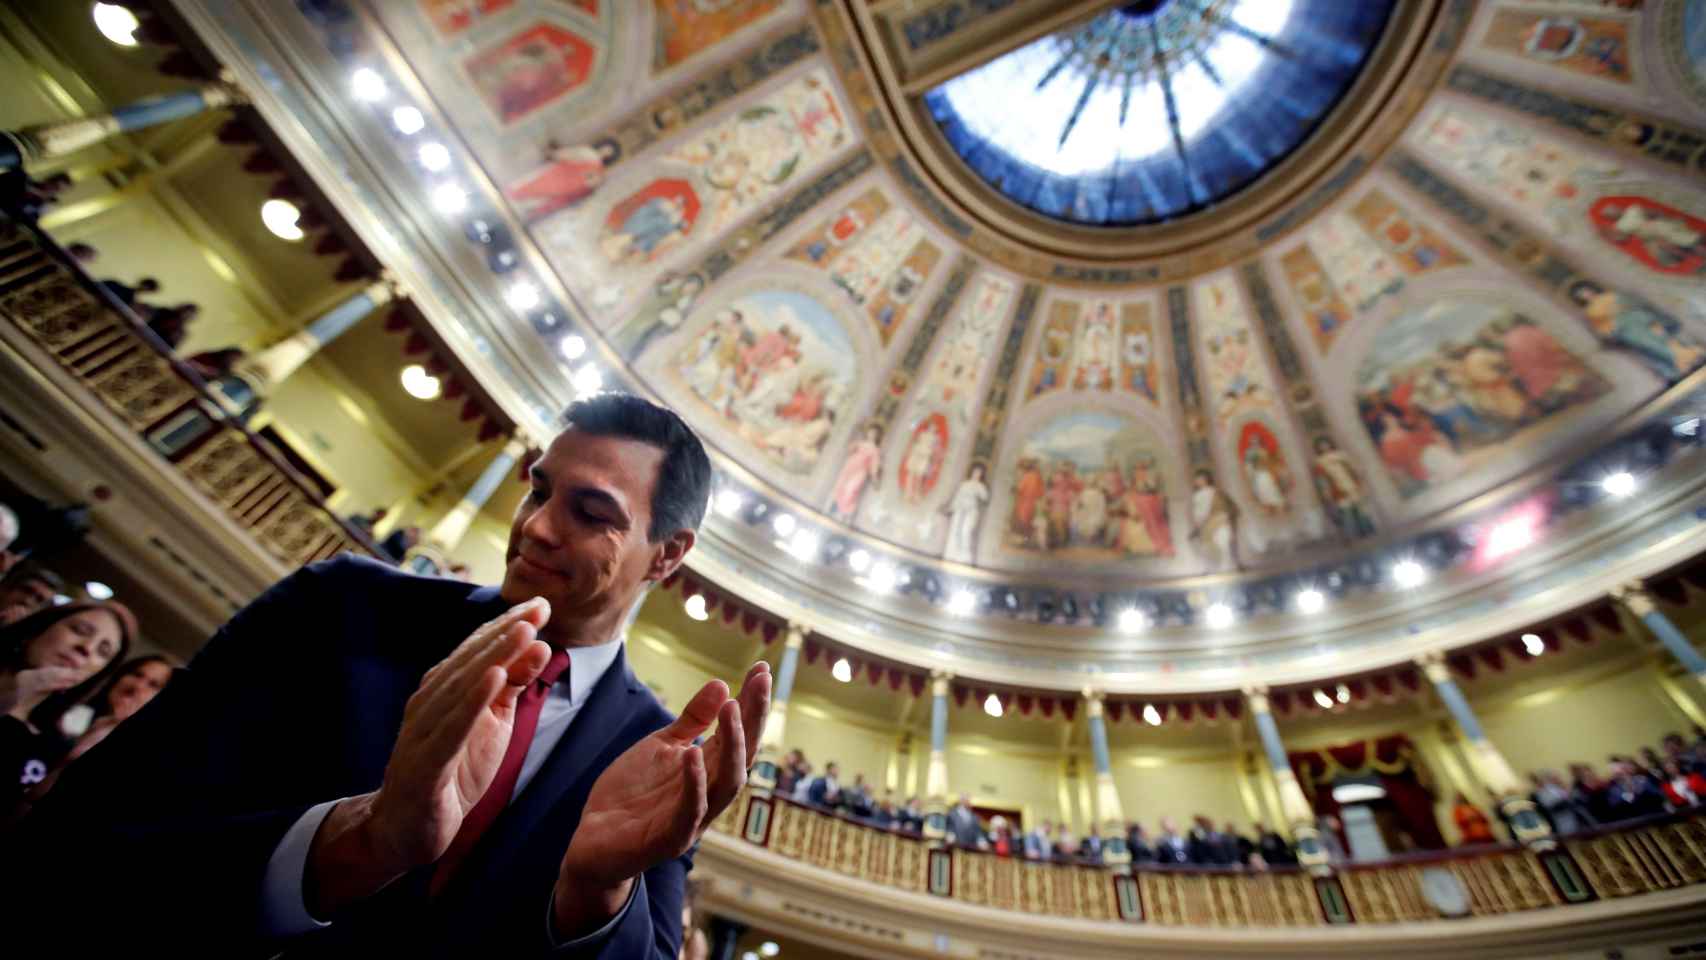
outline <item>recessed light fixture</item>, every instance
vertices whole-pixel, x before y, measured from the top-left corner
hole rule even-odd
[[[365,102],[374,102],[384,99],[388,91],[385,78],[372,68],[362,67],[352,72],[350,79],[352,95]]]
[[[505,300],[511,308],[520,311],[526,311],[538,306],[541,301],[539,290],[532,282],[520,281],[510,286],[505,294]]]
[[[559,351],[566,360],[573,361],[578,359],[586,352],[587,346],[586,342],[580,335],[570,335],[561,340],[559,346]]]
[[[1158,726],[1162,724],[1162,717],[1157,707],[1153,704],[1146,704],[1142,712],[1143,720],[1149,725],[1154,726]]]
[[[434,188],[431,195],[434,208],[440,212],[449,215],[459,214],[467,209],[468,203],[468,195],[463,188],[453,183],[446,183]]]
[[[574,373],[571,379],[571,383],[577,394],[583,397],[598,393],[603,387],[603,376],[596,366],[587,364]]]
[[[781,513],[772,519],[772,527],[777,536],[784,538],[791,537],[797,525],[797,521],[791,514]]]
[[[1313,699],[1322,709],[1331,709],[1334,704],[1333,699],[1321,689],[1317,688],[1313,693]]]
[[[90,581],[84,584],[85,593],[92,599],[98,601],[110,600],[114,595],[112,588],[103,582],[95,581]]]
[[[449,150],[441,143],[435,141],[423,144],[418,148],[417,158],[423,167],[432,172],[440,172],[447,168],[451,161]]]
[[[1001,700],[995,693],[990,693],[984,701],[983,708],[986,714],[995,718],[999,718],[1003,716],[1004,710]]]
[[[425,401],[433,400],[441,395],[442,385],[439,378],[431,375],[421,364],[411,364],[403,368],[400,373],[400,381],[405,391],[414,398]]]
[[[890,592],[895,588],[897,581],[897,570],[889,563],[875,563],[863,580],[864,585],[875,592],[882,593]]]
[[[99,32],[111,42],[119,46],[132,47],[137,46],[138,42],[134,35],[141,25],[133,10],[121,5],[101,2],[93,4],[92,17]]]
[[[1351,698],[1351,692],[1346,683],[1339,683],[1336,688],[1335,693],[1335,699],[1341,704],[1348,704]]]
[[[1205,614],[1207,625],[1215,629],[1224,629],[1232,624],[1234,617],[1231,607],[1223,603],[1215,603],[1208,607]]]
[[[406,136],[411,136],[421,131],[425,125],[425,119],[420,110],[412,106],[404,105],[394,109],[391,115],[394,128],[400,133]]]
[[[780,948],[776,942],[772,941],[765,941],[759,947],[758,952],[764,957],[774,957],[778,955]]]
[[[952,594],[947,605],[948,612],[956,616],[965,616],[970,614],[975,607],[976,597],[969,589],[959,589]]]
[[[1401,588],[1410,589],[1425,583],[1428,577],[1427,569],[1420,563],[1412,559],[1404,559],[1394,565],[1391,572],[1394,582]]]
[[[809,562],[815,560],[820,546],[820,539],[817,533],[809,529],[801,528],[796,531],[789,542],[789,552],[799,560]]]
[[[848,658],[842,657],[836,661],[832,668],[832,676],[837,680],[844,683],[849,683],[852,679],[852,668]]]
[[[863,574],[870,568],[872,561],[871,555],[862,548],[856,548],[848,554],[848,564],[855,574]]]
[[[1326,600],[1325,595],[1319,590],[1310,588],[1299,592],[1295,598],[1295,604],[1300,612],[1306,614],[1314,614],[1319,612],[1324,608]]]
[[[1521,636],[1521,640],[1527,653],[1531,656],[1537,657],[1541,655],[1545,652],[1545,645],[1543,639],[1538,635],[1534,633],[1526,633]]]
[[[1127,633],[1133,633],[1143,630],[1148,624],[1148,618],[1141,610],[1134,608],[1126,608],[1120,612],[1118,619],[1119,629]]]
[[[715,499],[717,511],[726,517],[733,517],[744,505],[744,498],[738,491],[731,489],[723,489],[718,492]]]
[[[684,604],[684,611],[692,619],[696,621],[706,621],[709,616],[705,599],[702,594],[695,593],[687,598]]]
[[[1605,477],[1602,481],[1602,487],[1607,494],[1617,498],[1622,498],[1630,495],[1636,490],[1637,484],[1634,476],[1626,471],[1620,471]]]
[[[271,233],[283,240],[294,242],[303,239],[305,233],[299,225],[300,210],[288,200],[275,198],[266,200],[261,206],[260,215],[263,223]]]

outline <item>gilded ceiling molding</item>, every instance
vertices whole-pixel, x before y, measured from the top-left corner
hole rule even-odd
[[[913,335],[905,352],[891,374],[882,396],[869,421],[882,427],[884,435],[888,435],[891,427],[924,359],[950,313],[965,289],[976,266],[975,259],[962,254],[956,260],[945,281]]]
[[[1547,122],[1552,126],[1605,144],[1620,152],[1706,173],[1706,133],[1648,115],[1577,99],[1555,91],[1534,88],[1466,65],[1457,65],[1447,78],[1445,89]]]

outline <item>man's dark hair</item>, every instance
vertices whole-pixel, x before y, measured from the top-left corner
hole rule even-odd
[[[0,579],[0,585],[9,585],[20,584],[31,581],[37,581],[45,584],[55,593],[64,593],[67,583],[61,575],[45,567],[26,562],[16,567],[6,576]]]
[[[650,508],[651,518],[646,537],[655,543],[682,529],[698,530],[709,501],[712,469],[704,447],[698,438],[677,413],[632,394],[604,393],[573,403],[563,415],[567,427],[592,435],[632,440],[653,445],[665,452],[656,477]]]

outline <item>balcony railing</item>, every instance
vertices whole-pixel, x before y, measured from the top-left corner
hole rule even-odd
[[[1510,845],[1487,845],[1371,863],[1340,864],[1321,876],[1300,869],[1178,868],[1136,865],[1126,872],[1082,864],[1031,861],[964,849],[933,847],[924,839],[790,801],[749,792],[713,823],[713,829],[809,865],[908,892],[930,894],[980,906],[1060,918],[1222,928],[1321,927],[1349,924],[1389,924],[1463,915],[1482,917],[1651,893],[1706,882],[1706,813],[1679,814],[1561,839],[1553,849],[1541,851]]]
[[[32,223],[0,212],[0,314],[142,439],[144,443],[276,559],[292,567],[351,551],[377,557],[385,556],[369,538],[329,510],[315,488],[295,470],[278,451],[231,415],[196,371],[181,362],[129,307],[86,275],[70,257]]]

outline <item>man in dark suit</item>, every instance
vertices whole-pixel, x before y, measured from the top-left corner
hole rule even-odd
[[[982,827],[975,811],[970,807],[968,795],[962,794],[947,816],[947,834],[954,844],[967,849],[986,849],[988,844]]]
[[[824,774],[810,781],[807,794],[807,798],[812,805],[825,808],[832,808],[838,805],[841,799],[841,791],[838,781],[838,766],[833,760],[826,765]]]
[[[531,470],[532,489],[513,521],[502,589],[408,576],[371,561],[345,558],[304,568],[269,591],[230,621],[161,697],[71,768],[22,832],[29,840],[4,903],[32,921],[20,935],[43,937],[53,954],[333,957],[589,956],[675,958],[679,948],[685,877],[696,838],[737,795],[768,708],[770,679],[763,663],[748,672],[738,701],[720,680],[706,685],[673,720],[624,664],[621,633],[643,590],[673,574],[692,545],[707,502],[711,467],[699,442],[675,414],[635,397],[611,394],[575,404],[565,428]],[[63,892],[122,868],[124,894],[108,899],[96,925]]]

